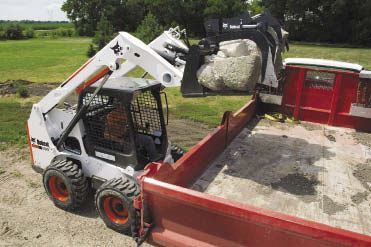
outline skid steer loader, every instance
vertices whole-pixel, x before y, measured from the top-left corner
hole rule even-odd
[[[137,229],[135,223],[140,213],[133,207],[133,199],[141,193],[136,178],[142,174],[146,164],[153,162],[163,162],[171,164],[182,156],[182,150],[168,142],[166,126],[168,110],[164,111],[161,99],[165,99],[165,108],[167,108],[166,94],[161,90],[165,87],[180,86],[184,96],[205,96],[214,94],[197,83],[196,70],[200,66],[205,55],[213,53],[221,40],[252,37],[263,50],[265,64],[269,62],[267,53],[272,52],[278,44],[272,44],[263,26],[270,26],[269,21],[260,21],[259,16],[254,19],[239,19],[236,30],[235,20],[226,20],[223,24],[224,30],[206,24],[209,33],[214,33],[201,43],[190,48],[187,41],[185,32],[177,28],[166,31],[148,45],[126,32],[122,32],[57,88],[48,93],[41,101],[33,105],[27,124],[27,130],[33,167],[37,171],[43,174],[43,181],[46,192],[55,205],[66,210],[72,210],[83,205],[91,188],[96,189],[95,198],[96,208],[107,226],[119,232],[134,234]],[[138,66],[142,68],[156,80],[149,80],[144,78],[127,78],[125,75]],[[77,106],[67,103],[66,99],[72,95],[78,96]],[[216,93],[233,95],[233,91]]]

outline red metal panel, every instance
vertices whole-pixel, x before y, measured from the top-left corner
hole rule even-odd
[[[333,125],[334,119],[337,112],[338,106],[340,89],[342,81],[343,75],[341,74],[337,74],[336,76],[334,90],[331,101],[331,106],[330,115],[328,121],[328,125]]]
[[[226,145],[230,144],[233,140],[241,131],[246,125],[254,116],[255,114],[256,104],[256,100],[257,96],[253,96],[255,97],[247,104],[237,112],[231,117],[228,117],[227,134],[227,141]]]
[[[250,246],[259,247],[274,246],[278,247],[297,246],[303,247],[340,246],[371,246],[371,237],[335,228],[275,212],[228,201],[220,198],[165,183],[146,177],[143,182],[143,198],[151,210],[155,227],[148,242],[158,245],[169,246]]]
[[[339,229],[275,212],[238,203],[184,188],[176,185],[186,186],[195,180],[224,149],[229,142],[246,124],[255,113],[256,102],[254,98],[237,113],[232,116],[226,114],[222,125],[215,130],[196,145],[182,158],[172,166],[165,164],[152,164],[147,167],[148,175],[142,178],[142,190],[143,202],[148,206],[153,222],[154,227],[150,235],[149,242],[156,245],[165,246],[253,246],[259,247],[274,246],[282,247],[291,246],[309,247],[320,246],[371,246],[371,237]],[[301,109],[305,114],[306,110]]]
[[[286,114],[290,115],[299,120],[307,121],[344,127],[371,132],[371,119],[356,117],[349,115],[351,104],[356,102],[358,83],[359,85],[359,74],[354,72],[332,70],[294,66],[286,66],[287,75],[283,95],[282,112]],[[312,70],[337,74],[333,90],[326,89],[305,87],[303,84],[306,71]]]
[[[357,98],[357,90],[359,81],[359,77],[356,73],[352,75],[343,75],[342,81],[339,92],[338,108],[337,111],[339,113],[346,113],[348,114],[352,103],[355,103]]]
[[[291,105],[293,106],[295,105],[296,95],[297,86],[299,78],[299,73],[300,69],[296,68],[289,68],[291,69],[287,69],[287,74],[284,87],[283,102],[283,106],[287,105]]]
[[[241,130],[254,115],[256,106],[256,99],[255,97],[250,101],[238,112],[232,116],[230,113],[226,113],[223,119],[223,123],[201,141],[197,144],[173,165],[165,164],[151,164],[147,166],[147,170],[152,169],[157,171],[151,176],[158,180],[181,186],[187,186],[200,176],[203,172],[220,153],[222,153],[225,148],[229,143]]]
[[[305,69],[304,71],[303,69],[299,71],[298,79],[296,87],[296,95],[294,111],[293,115],[295,120],[299,119],[300,106],[301,106],[302,95],[304,83],[305,73]]]

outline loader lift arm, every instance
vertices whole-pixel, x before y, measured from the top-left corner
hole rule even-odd
[[[51,111],[54,107],[63,102],[64,99],[75,91],[79,93],[83,90],[110,73],[115,77],[124,76],[137,66],[141,67],[158,81],[162,83],[165,87],[179,86],[183,75],[181,68],[175,66],[168,61],[156,51],[152,48],[160,47],[165,42],[178,47],[181,45],[176,37],[167,31],[156,39],[148,46],[140,40],[126,32],[122,32],[82,66],[57,88],[48,93],[36,106],[43,115]],[[166,38],[162,37],[166,34]]]

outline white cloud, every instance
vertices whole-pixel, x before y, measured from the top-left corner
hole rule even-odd
[[[30,20],[53,21],[58,21],[67,20],[66,14],[61,10],[61,7],[64,1],[65,0],[0,0],[0,20]]]

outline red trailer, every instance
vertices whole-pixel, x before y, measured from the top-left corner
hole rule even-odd
[[[323,60],[291,59],[286,62],[286,78],[281,92],[256,94],[251,101],[234,114],[226,112],[220,125],[195,146],[173,165],[158,163],[149,164],[144,175],[138,178],[141,184],[141,196],[135,201],[135,206],[142,211],[142,215],[148,216],[152,219],[142,216],[141,227],[142,237],[148,231],[148,243],[161,246],[371,246],[371,236],[342,229],[271,210],[229,200],[190,189],[192,185],[245,127],[258,111],[274,109],[300,120],[345,127],[371,132],[371,73],[363,70],[361,66],[343,63],[336,63]]]

